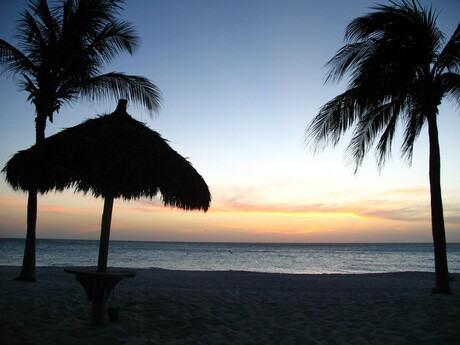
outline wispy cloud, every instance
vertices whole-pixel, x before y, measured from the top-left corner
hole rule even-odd
[[[27,199],[23,197],[11,196],[1,195],[0,193],[0,205],[2,209],[9,210],[20,210],[25,209],[27,201]]]
[[[270,233],[296,234],[303,233],[307,233],[328,231],[333,229],[332,227],[324,226],[305,226],[301,228],[297,227],[291,227],[285,224],[281,225],[279,224],[265,225],[267,224],[261,225],[237,224],[231,223],[217,224],[215,227],[219,229],[230,229],[233,231],[237,230],[259,234]]]
[[[417,188],[399,189],[381,191],[377,193],[363,194],[354,193],[348,190],[331,192],[322,198],[317,198],[316,202],[305,202],[305,200],[298,200],[287,202],[278,202],[266,203],[261,195],[262,191],[256,188],[240,189],[236,190],[232,188],[223,193],[214,203],[210,212],[223,213],[272,214],[295,216],[322,215],[326,216],[345,215],[361,218],[380,220],[417,221],[425,222],[430,220],[429,207],[426,198],[427,189],[423,187],[415,187]],[[335,194],[332,199],[331,193]]]
[[[101,212],[101,210],[94,208],[89,208],[73,207],[65,206],[45,205],[39,205],[37,209],[41,212],[50,212],[63,214],[78,213],[86,213],[90,212],[92,213],[97,212]]]
[[[413,187],[415,188],[397,189],[391,189],[386,192],[390,195],[395,195],[400,194],[398,195],[415,196],[425,196],[429,195],[429,188],[427,187]]]

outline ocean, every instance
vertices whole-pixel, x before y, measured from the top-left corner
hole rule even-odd
[[[283,273],[311,273],[315,274],[326,273],[368,273],[418,271],[434,272],[433,244],[429,243],[390,243],[368,244],[300,244],[260,243],[206,243],[111,241],[109,249],[108,266],[128,268],[156,268],[178,270],[221,271],[245,271]],[[96,266],[100,241],[86,240],[64,240],[38,239],[36,243],[36,266],[56,266],[60,267],[79,266]],[[21,266],[25,239],[8,239],[0,238],[0,265]],[[460,273],[460,243],[448,243],[449,272]]]

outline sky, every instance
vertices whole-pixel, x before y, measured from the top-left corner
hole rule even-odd
[[[111,240],[234,242],[289,242],[293,243],[368,242],[431,242],[428,171],[428,144],[426,126],[417,141],[411,166],[400,159],[401,134],[396,137],[391,158],[383,170],[378,171],[372,151],[357,174],[346,162],[347,135],[336,148],[329,148],[315,155],[305,144],[305,130],[322,105],[346,89],[346,80],[338,84],[324,84],[325,64],[344,43],[343,36],[346,25],[353,19],[371,11],[374,1],[364,0],[136,0],[127,0],[120,18],[133,24],[141,38],[140,46],[133,55],[120,55],[105,70],[145,76],[161,89],[163,98],[161,110],[152,116],[144,109],[130,104],[128,113],[162,135],[178,153],[187,158],[207,182],[213,197],[209,212],[189,212],[162,206],[161,200],[115,201],[111,234]],[[69,191],[38,196],[37,238],[99,239],[103,200]],[[459,109],[446,99],[440,106],[439,126],[442,166],[442,184],[447,241],[460,243],[460,166]],[[10,157],[19,150],[29,148],[34,142],[34,108],[12,78],[3,73],[0,77],[0,167],[4,166]],[[12,191],[1,176],[0,181],[0,237],[26,238],[26,193]],[[117,105],[113,102],[94,102],[79,100],[62,108],[45,130],[47,136],[100,114],[112,112]],[[0,0],[0,38],[15,45],[16,21],[27,0]],[[438,26],[449,39],[460,19],[460,2],[448,0],[421,0],[422,5],[432,5],[439,10]]]

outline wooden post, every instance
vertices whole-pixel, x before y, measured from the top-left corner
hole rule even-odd
[[[101,231],[99,252],[98,263],[98,272],[106,272],[107,268],[108,251],[109,243],[111,222],[113,206],[114,198],[112,195],[106,195],[104,201],[104,206],[101,225]]]
[[[99,325],[104,325],[105,321],[106,302],[108,295],[107,282],[103,276],[95,276],[92,280],[92,294],[93,292],[92,301],[91,324],[94,326]]]

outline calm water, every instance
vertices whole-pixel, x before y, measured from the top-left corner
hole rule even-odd
[[[268,244],[228,243],[196,243],[111,241],[109,252],[108,265],[114,267],[139,268],[158,268],[182,270],[235,270],[289,273],[358,273],[412,271],[434,271],[434,264],[432,244]],[[37,266],[96,266],[99,242],[80,240],[42,240],[37,240]],[[0,265],[9,265],[20,266],[22,262],[24,239],[0,239]],[[460,243],[448,244],[449,271],[460,273]]]

